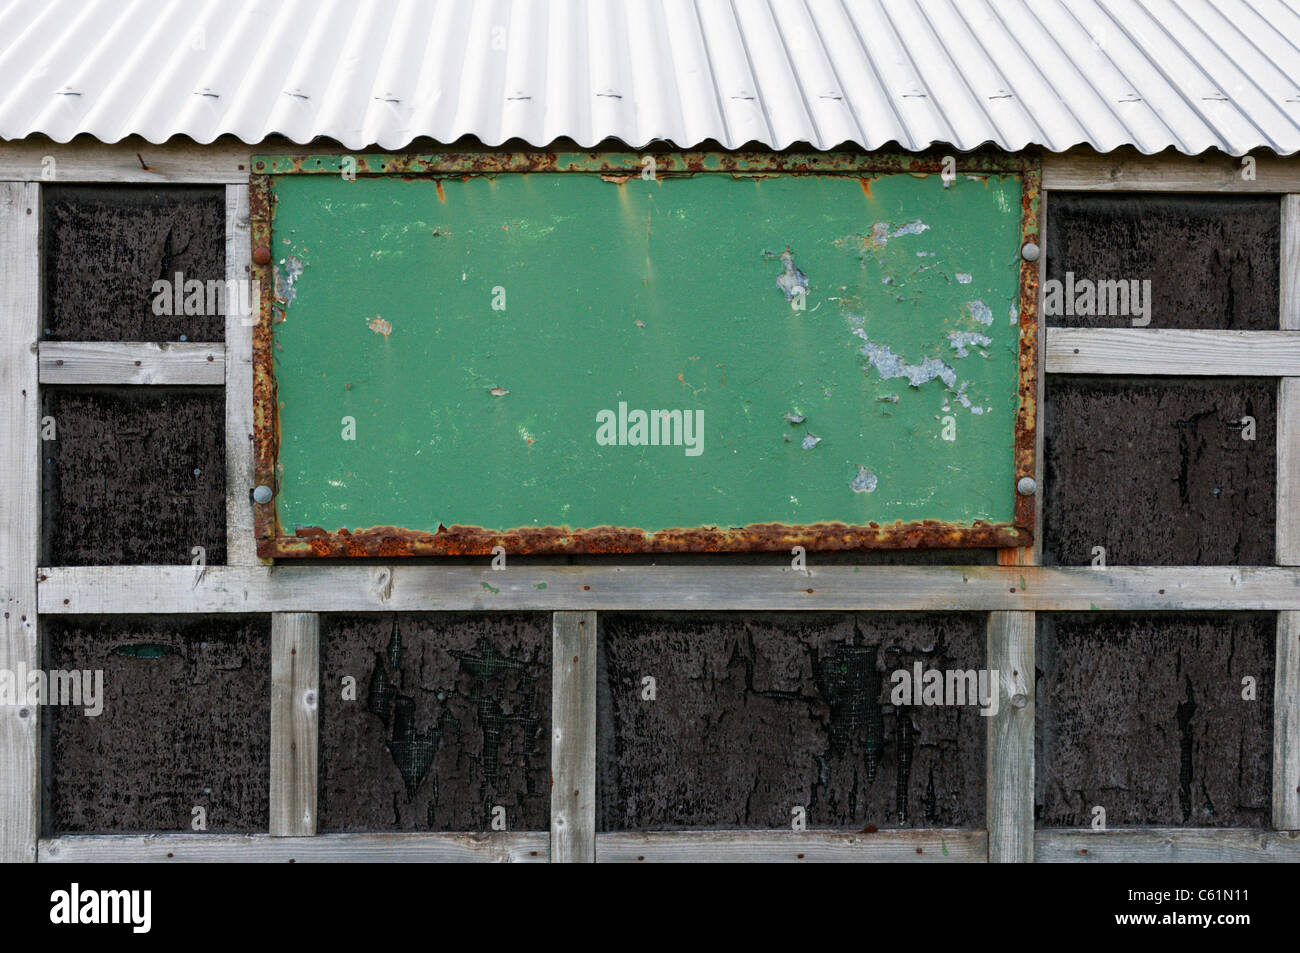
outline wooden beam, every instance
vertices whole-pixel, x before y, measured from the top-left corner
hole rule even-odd
[[[870,834],[835,831],[697,831],[654,833],[626,832],[596,834],[595,858],[597,862],[713,862],[736,863],[838,862],[855,863],[983,863],[987,856],[987,836],[984,831],[961,830],[884,830]]]
[[[272,617],[272,679],[270,777],[270,833],[275,836],[308,836],[316,834],[319,670],[319,617],[312,613],[274,613]]]
[[[42,342],[39,349],[39,375],[41,384],[220,385],[225,381],[225,345],[218,343],[169,342],[160,343],[138,342]]]
[[[1275,673],[1272,791],[1273,827],[1279,830],[1300,831],[1300,612],[1286,611],[1278,614]]]
[[[39,861],[52,863],[165,862],[266,862],[273,863],[344,862],[358,863],[379,862],[429,863],[434,862],[547,862],[548,836],[545,832],[528,833],[494,832],[490,833],[408,834],[336,834],[302,838],[274,837],[267,835],[173,834],[69,836],[40,840]]]
[[[1300,376],[1300,331],[1226,331],[1131,328],[1111,329],[1083,328],[1047,328],[1046,373],[1071,374],[1240,376]]]
[[[553,620],[551,840],[550,860],[559,863],[587,863],[595,861],[596,659],[596,612],[581,612],[555,612]]]
[[[0,670],[14,679],[39,667],[35,568],[38,561],[40,497],[40,409],[36,353],[40,304],[39,245],[40,198],[37,184],[0,183],[0,599],[3,611],[0,621]],[[40,758],[39,707],[17,697],[14,704],[0,703],[0,862],[32,862],[35,858],[40,826]],[[25,690],[25,677],[17,685]]]
[[[1050,829],[1037,831],[1034,838],[1034,854],[1037,862],[1105,863],[1110,862],[1179,863],[1204,862],[1300,862],[1300,834],[1272,832],[1249,829],[1212,829],[1141,828],[1137,829],[1114,829],[1098,832],[1087,829]]]
[[[68,143],[59,143],[40,137],[0,143],[0,180],[64,183],[87,182],[122,183],[186,183],[207,184],[248,183],[251,147],[232,136],[225,136],[206,146],[181,138],[157,146],[136,135],[113,144],[103,143],[88,135],[79,137]],[[286,147],[278,138],[265,144],[266,152],[278,152]]]
[[[514,560],[507,574],[484,567],[426,565],[250,567],[209,566],[196,584],[192,566],[44,567],[37,572],[39,611],[46,614],[197,613],[251,612],[663,610],[1056,611],[1300,610],[1300,567],[1212,567],[852,566],[810,567],[807,575],[785,566],[533,566]]]
[[[1287,330],[1300,330],[1300,193],[1282,196],[1281,252],[1280,257],[1280,328]]]
[[[242,315],[236,307],[225,319],[225,382],[227,565],[250,566],[259,564],[256,549],[251,493],[253,486],[253,404],[252,325],[257,319],[256,315]],[[251,279],[248,185],[228,185],[226,189],[226,280],[239,282]]]
[[[997,713],[987,718],[986,781],[986,819],[990,862],[1033,862],[1034,807],[1035,615],[1028,612],[992,612],[989,616],[987,634],[987,666],[998,675],[999,701]]]
[[[1135,149],[1127,147],[1104,155],[1084,149],[1061,154],[1045,153],[1042,158],[1042,187],[1046,189],[1098,191],[1155,191],[1241,193],[1275,193],[1300,192],[1300,162],[1295,157],[1255,156],[1253,179],[1242,176],[1248,167],[1241,158],[1219,153],[1186,156],[1172,152],[1146,157]]]

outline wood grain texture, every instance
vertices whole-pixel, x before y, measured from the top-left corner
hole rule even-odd
[[[48,567],[36,573],[40,612],[52,614],[407,611],[708,610],[1025,611],[1300,610],[1300,567],[1226,567],[834,566],[798,572],[788,568],[761,566],[620,567],[616,566],[526,566],[515,563],[507,574],[476,567],[400,566],[391,569],[386,589],[376,590],[374,566],[274,567],[209,566],[198,581],[189,566]]]
[[[1047,373],[1070,374],[1241,376],[1300,376],[1300,331],[1231,331],[1152,329],[1048,328],[1045,367]]]
[[[227,565],[257,565],[251,494],[254,485],[252,444],[253,424],[252,323],[257,316],[226,314],[224,363],[226,443]],[[225,245],[227,282],[247,280],[251,275],[248,186],[231,185],[226,187],[226,226]]]
[[[1240,193],[1300,192],[1300,165],[1294,158],[1256,157],[1254,179],[1243,178],[1242,158],[1211,154],[1188,156],[1167,154],[1144,156],[1130,146],[1101,155],[1090,149],[1073,150],[1064,154],[1045,153],[1042,158],[1042,188],[1047,189],[1101,191],[1170,191]]]
[[[34,580],[40,534],[39,409],[36,350],[39,308],[39,186],[0,182],[0,449],[0,593],[4,613],[0,617],[0,671],[35,670],[39,665],[36,592]],[[38,707],[20,702],[0,705],[0,862],[29,862],[35,860],[40,823],[40,765]]]
[[[470,834],[338,834],[299,838],[252,835],[155,834],[135,836],[125,835],[87,835],[40,840],[39,861],[44,863],[165,862],[369,863],[380,862],[432,863],[437,862],[546,862],[548,858],[548,836],[545,832],[531,833],[498,832]]]
[[[270,781],[270,833],[275,836],[309,836],[316,834],[317,818],[319,675],[319,617],[312,613],[277,613],[272,615]]]
[[[845,863],[984,863],[987,856],[987,836],[984,831],[922,829],[865,833],[829,831],[762,831],[611,833],[596,835],[595,861],[599,862]]]
[[[1280,328],[1286,330],[1300,330],[1300,194],[1289,194],[1282,197],[1282,213],[1280,252]]]
[[[1300,831],[1300,612],[1280,612],[1278,616],[1274,692],[1273,778],[1273,827],[1279,830]]]
[[[555,612],[553,624],[551,840],[550,860],[559,863],[587,863],[595,861],[596,651],[596,612]]]
[[[997,672],[1000,689],[998,712],[988,718],[986,816],[990,862],[1033,862],[1034,798],[1034,717],[1035,705],[1034,636],[1034,614],[1029,612],[991,612],[988,621],[987,656],[989,669]]]
[[[41,343],[39,352],[40,384],[212,385],[221,385],[225,379],[225,345],[182,342],[159,343],[141,342],[48,342]]]
[[[1034,854],[1036,862],[1068,862],[1077,863],[1138,862],[1145,863],[1300,862],[1300,833],[1233,829],[1204,830],[1169,828],[1138,828],[1098,832],[1076,829],[1049,829],[1037,831],[1034,836]]]

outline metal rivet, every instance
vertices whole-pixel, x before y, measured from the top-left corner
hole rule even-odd
[[[1019,479],[1017,486],[1017,492],[1022,495],[1027,496],[1033,495],[1036,491],[1036,481],[1031,477],[1026,476]]]
[[[253,498],[255,502],[262,504],[270,502],[273,495],[271,488],[265,485],[258,485],[253,492]]]
[[[1026,694],[1018,693],[1012,696],[1011,701],[1013,706],[1018,709],[1023,709],[1027,704],[1028,700]]]
[[[1024,245],[1022,249],[1022,257],[1027,261],[1037,261],[1040,256],[1040,248],[1036,243],[1030,242]]]
[[[253,251],[253,261],[260,266],[265,266],[271,263],[271,252],[269,248],[265,246],[260,246]]]

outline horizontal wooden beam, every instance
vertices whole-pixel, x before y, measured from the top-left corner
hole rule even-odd
[[[870,834],[834,831],[694,831],[655,833],[627,832],[596,834],[595,862],[673,862],[776,863],[796,862],[887,863],[912,862],[951,863],[984,863],[987,856],[987,837],[984,831],[931,829],[925,830],[888,830]]]
[[[1238,829],[1143,828],[1112,830],[1096,832],[1085,829],[1058,829],[1038,830],[1035,835],[1035,862],[1180,862],[1300,862],[1300,832],[1285,832]]]
[[[37,604],[42,614],[415,611],[700,610],[991,611],[1300,610],[1300,567],[1221,567],[837,566],[818,568],[814,554],[807,574],[780,566],[516,566],[500,573],[485,567],[413,565],[381,566],[244,567],[208,566],[199,578],[191,566],[62,567],[37,570]]]
[[[219,343],[165,342],[44,342],[39,345],[39,380],[41,384],[223,385],[225,381],[225,345]]]
[[[1225,331],[1134,328],[1109,329],[1048,327],[1045,367],[1047,373],[1067,374],[1262,376],[1271,377],[1300,376],[1300,331]]]
[[[1045,153],[1042,158],[1042,188],[1048,190],[1214,192],[1223,193],[1283,193],[1300,191],[1300,162],[1294,157],[1281,158],[1269,155],[1256,156],[1253,163],[1245,163],[1242,158],[1217,153],[1189,156],[1173,153],[1145,156],[1130,147],[1104,154],[1084,150],[1062,154]]]
[[[89,835],[68,836],[39,840],[38,857],[39,862],[87,863],[126,862],[547,862],[549,833],[545,832],[495,832],[491,833],[407,834],[339,834],[308,837],[274,837],[266,834],[246,835],[201,834]]]

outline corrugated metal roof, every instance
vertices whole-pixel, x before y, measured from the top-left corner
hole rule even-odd
[[[0,11],[0,138],[17,139],[41,132],[61,142],[85,132],[110,143],[136,133],[155,143],[182,134],[204,144],[229,133],[252,145],[276,133],[300,143],[327,136],[349,148],[401,149],[419,136],[449,143],[469,134],[491,146],[517,137],[539,147],[565,137],[587,147],[612,137],[636,148],[658,139],[686,148],[714,139],[731,149],[753,142],[779,149],[806,142],[821,150],[852,142],[872,150],[894,142],[911,151],[942,142],[966,151],[990,142],[1012,151],[1034,143],[1058,152],[1084,142],[1104,152],[1128,144],[1147,154],[1172,147],[1191,155],[1213,147],[1236,155],[1262,146],[1286,155],[1300,150],[1300,0],[559,0],[259,0],[10,0]]]

